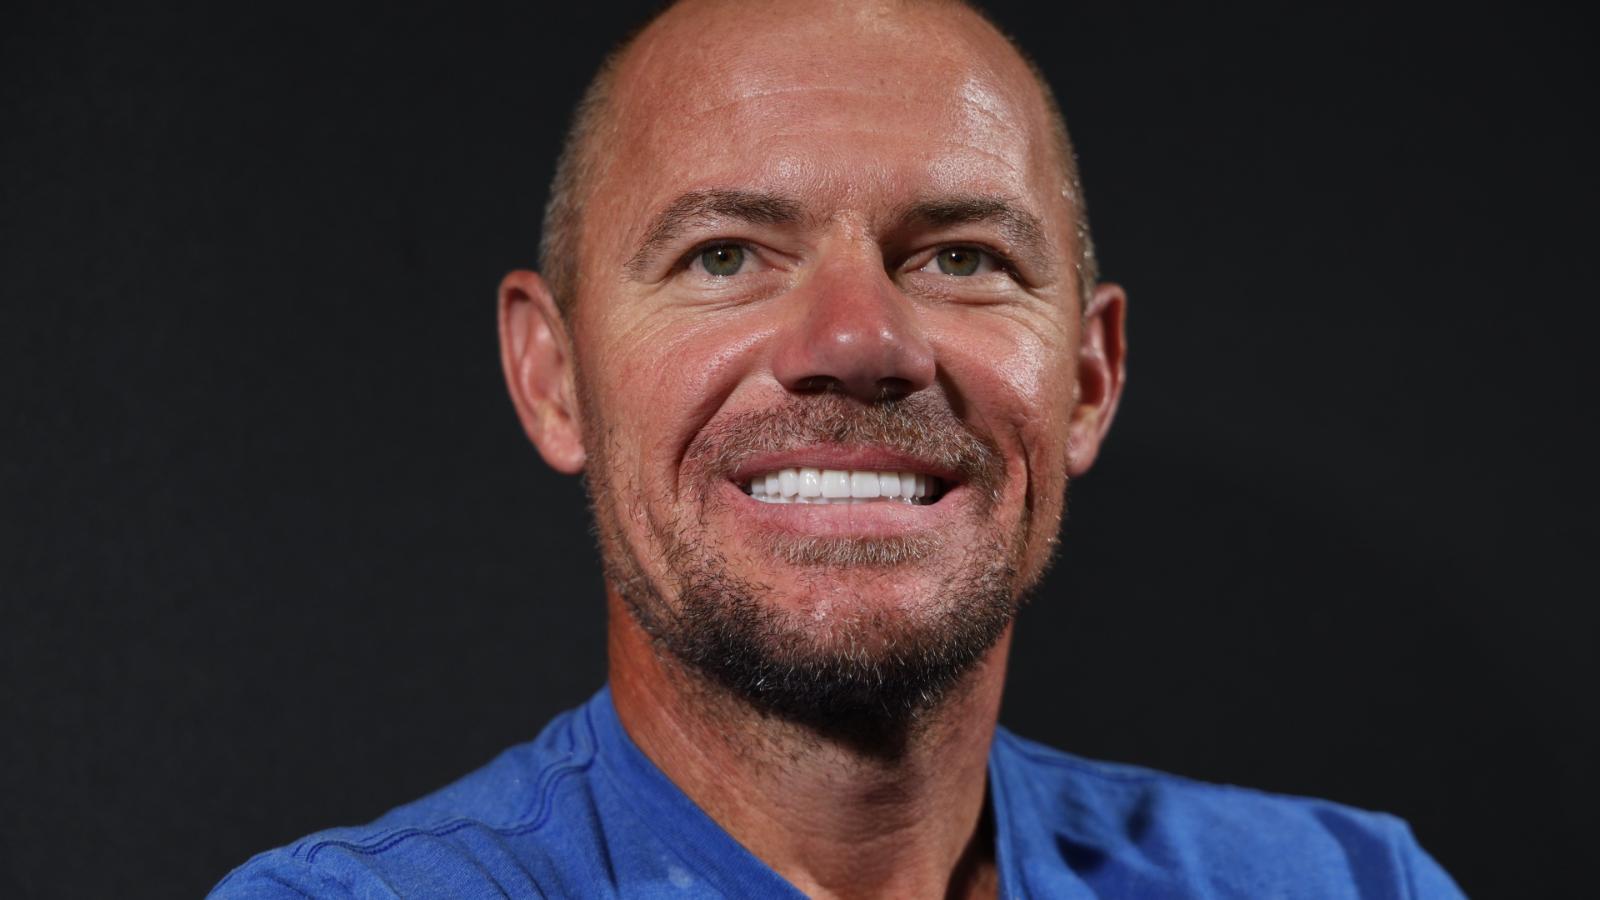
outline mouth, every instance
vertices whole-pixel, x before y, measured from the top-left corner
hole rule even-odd
[[[917,454],[880,446],[820,444],[754,455],[727,472],[723,484],[736,518],[735,530],[748,536],[763,535],[777,539],[800,538],[889,539],[932,534],[963,527],[975,510],[974,495],[960,470]]]
[[[911,506],[926,506],[938,502],[946,492],[947,480],[931,474],[901,470],[787,466],[758,471],[736,481],[743,492],[758,502],[769,504],[857,505],[862,504],[897,504]]]

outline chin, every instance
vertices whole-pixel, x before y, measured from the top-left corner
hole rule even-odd
[[[853,571],[815,572],[769,582],[769,590],[751,596],[769,612],[773,629],[787,634],[787,643],[813,646],[820,649],[832,647],[867,649],[921,641],[917,631],[937,631],[942,616],[962,601],[942,589],[945,580],[920,578],[904,579],[886,577],[880,572]]]
[[[655,638],[657,647],[762,712],[818,728],[870,724],[892,731],[942,703],[1009,627],[1018,605],[1017,547],[993,536],[948,550],[941,544],[878,539],[784,540],[775,545],[765,536],[728,555],[701,544],[679,544],[666,555],[673,563],[672,594],[656,588],[625,597],[636,620]]]

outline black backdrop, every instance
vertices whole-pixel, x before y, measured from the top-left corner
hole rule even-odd
[[[566,114],[602,51],[640,11],[615,4],[523,2],[467,7],[449,3],[291,10],[276,4],[40,5],[0,13],[0,601],[0,839],[4,896],[195,896],[249,854],[321,826],[363,821],[477,766],[603,681],[600,584],[578,483],[544,472],[503,397],[492,316],[497,277],[532,262],[543,194]],[[1577,863],[1594,841],[1596,630],[1586,307],[1595,300],[1592,36],[1576,22],[1526,6],[1459,4],[1445,15],[1336,4],[1227,9],[1102,2],[1045,11],[995,4],[1056,82],[1078,142],[1106,272],[1132,292],[1130,390],[1099,468],[1075,487],[1062,560],[1021,620],[1003,722],[1078,753],[1397,812],[1471,894],[1526,897],[1578,893]],[[706,40],[737,40],[737,17]]]

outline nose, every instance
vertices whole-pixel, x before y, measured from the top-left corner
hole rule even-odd
[[[774,374],[787,390],[799,393],[841,391],[867,403],[903,397],[932,385],[936,367],[933,351],[921,328],[917,310],[893,283],[880,265],[846,265],[816,273],[791,301],[802,304],[796,320],[782,332],[773,360]]]

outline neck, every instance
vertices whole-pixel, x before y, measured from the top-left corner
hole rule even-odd
[[[635,743],[684,792],[734,838],[808,896],[821,898],[867,896],[994,896],[993,837],[985,813],[986,764],[1000,703],[1009,631],[938,708],[925,713],[886,749],[883,741],[867,744],[767,715],[661,655],[614,594],[608,598],[611,691],[621,722]]]

